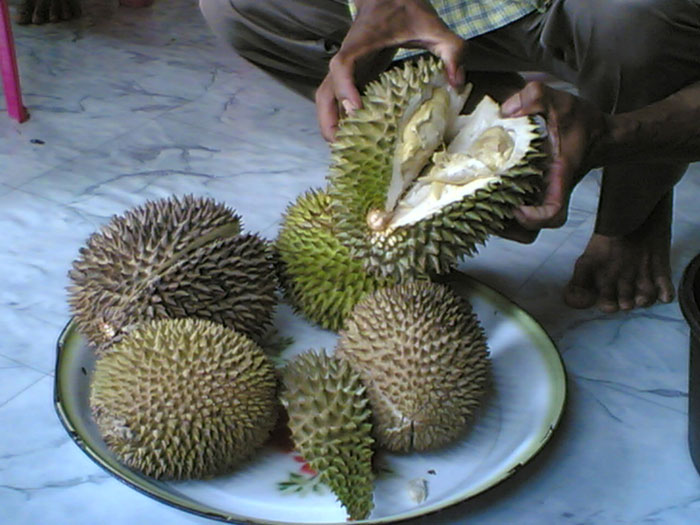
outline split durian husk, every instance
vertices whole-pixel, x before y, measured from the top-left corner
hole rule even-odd
[[[89,401],[94,420],[107,446],[122,463],[148,476],[158,479],[192,479],[205,478],[233,471],[263,445],[276,423],[278,415],[277,382],[273,367],[260,347],[247,336],[210,321],[189,319],[152,320],[133,330],[97,360],[91,380]]]
[[[541,187],[544,152],[543,127],[531,117],[500,118],[498,104],[486,96],[469,115],[459,115],[470,93],[470,85],[459,93],[446,83],[442,62],[422,58],[383,73],[378,80],[368,85],[362,99],[364,107],[341,120],[332,149],[331,169],[328,176],[332,210],[339,239],[371,273],[403,279],[422,275],[446,273],[464,256],[473,255],[488,236],[503,229],[514,208],[533,199]]]
[[[98,349],[106,348],[138,324],[153,319],[194,317],[214,321],[254,337],[260,336],[271,322],[277,300],[271,246],[255,234],[242,233],[240,217],[226,206],[211,199],[186,196],[150,201],[113,218],[101,230],[91,235],[70,270],[69,303],[79,330]]]
[[[392,451],[403,452],[430,450],[449,444],[462,435],[474,419],[487,393],[490,374],[490,362],[485,334],[469,303],[445,285],[427,281],[414,281],[378,290],[357,304],[340,333],[335,355],[359,372],[366,387],[373,415],[373,434],[379,446]]]
[[[289,205],[283,217],[282,226],[275,243],[279,259],[280,282],[285,296],[296,312],[324,328],[336,331],[341,327],[345,318],[356,304],[364,295],[389,284],[393,284],[393,279],[379,277],[368,273],[360,262],[351,257],[348,249],[338,241],[330,210],[330,198],[325,190],[312,189],[299,196],[295,202]]]
[[[351,520],[367,519],[373,507],[373,477],[372,467],[373,445],[371,417],[367,396],[359,375],[345,362],[336,359],[325,352],[308,351],[297,356],[286,367],[283,373],[283,388],[281,399],[289,418],[288,423],[295,448],[318,474],[321,481],[330,488],[347,511]]]

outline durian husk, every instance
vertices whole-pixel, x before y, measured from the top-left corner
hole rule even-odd
[[[366,387],[373,415],[373,434],[379,446],[392,451],[403,452],[430,450],[449,444],[460,436],[468,429],[485,397],[490,378],[490,361],[484,332],[468,301],[444,285],[427,281],[416,281],[378,290],[357,304],[340,333],[335,355],[359,372]]]
[[[299,355],[285,367],[283,374],[283,387],[281,399],[289,418],[288,423],[295,448],[304,458],[311,468],[317,472],[321,481],[330,488],[347,511],[351,520],[367,519],[373,507],[373,482],[372,461],[374,440],[371,436],[371,415],[365,390],[358,373],[352,370],[346,362],[339,361],[325,352],[308,351]]]
[[[210,321],[189,319],[152,320],[133,330],[97,360],[90,384],[90,405],[94,420],[107,446],[122,463],[148,476],[158,479],[192,479],[205,478],[233,471],[263,445],[275,425],[279,412],[277,397],[277,381],[273,367],[260,347],[247,336]]]
[[[319,189],[312,189],[299,196],[295,202],[289,205],[283,216],[282,226],[275,243],[279,259],[279,279],[286,298],[297,313],[324,328],[336,331],[341,327],[345,318],[357,302],[366,294],[393,283],[393,279],[379,277],[369,274],[360,262],[351,258],[349,250],[338,241],[334,224],[330,212],[330,199],[326,191]]]
[[[211,199],[186,196],[151,201],[112,218],[108,224],[90,236],[70,270],[69,303],[79,330],[100,351],[115,342],[136,325],[152,319],[193,317],[212,320],[253,337],[259,337],[271,322],[277,301],[272,250],[268,243],[256,235],[241,233],[240,217],[226,206]]]
[[[342,119],[331,147],[332,154],[328,189],[338,238],[350,251],[352,257],[362,262],[369,272],[383,276],[393,276],[401,280],[423,275],[445,273],[453,269],[461,257],[474,255],[479,245],[485,242],[489,235],[503,230],[515,207],[532,201],[541,189],[544,154],[544,137],[538,123],[533,118],[532,125],[537,134],[525,158],[501,175],[501,182],[493,182],[416,223],[398,227],[389,231],[371,227],[375,210],[385,210],[395,168],[396,149],[399,144],[402,128],[408,117],[405,113],[414,109],[415,101],[425,97],[425,91],[445,82],[443,62],[422,58],[386,72],[367,86],[362,98],[363,107]]]

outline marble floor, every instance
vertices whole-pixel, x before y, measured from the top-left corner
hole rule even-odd
[[[284,207],[305,189],[323,185],[329,153],[317,130],[313,104],[285,90],[219,45],[204,23],[194,0],[159,0],[149,9],[129,9],[105,0],[83,0],[85,15],[79,20],[51,25],[14,27],[24,98],[32,117],[22,125],[10,120],[0,104],[0,237],[5,248],[0,261],[0,523],[28,525],[166,523],[174,525],[212,522],[156,502],[123,484],[97,466],[71,440],[57,418],[53,403],[55,342],[70,316],[66,301],[67,270],[87,236],[115,215],[146,200],[189,193],[222,199],[242,215],[247,228],[273,239]],[[560,293],[593,228],[598,179],[592,175],[575,191],[570,221],[561,229],[543,232],[534,244],[525,246],[495,238],[461,268],[514,300],[540,322],[560,349],[568,374],[568,399],[564,420],[545,450],[510,479],[489,492],[436,515],[413,520],[417,524],[700,524],[700,478],[691,463],[686,445],[688,331],[677,302],[615,315],[564,308]],[[677,187],[672,258],[674,284],[699,248],[700,166],[695,165]]]

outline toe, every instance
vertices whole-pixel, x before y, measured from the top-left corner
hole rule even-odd
[[[598,295],[590,289],[575,285],[569,283],[566,288],[564,299],[566,304],[572,308],[581,309],[589,308],[595,304]]]
[[[598,302],[598,308],[605,313],[613,313],[619,311],[619,306],[617,298],[617,287],[608,284],[601,287]]]
[[[618,305],[621,310],[631,310],[636,306],[635,297],[635,287],[633,282],[628,279],[622,279],[618,284]]]
[[[669,303],[673,301],[675,297],[675,289],[671,280],[667,275],[662,277],[657,277],[656,282],[656,286],[658,290],[658,299],[665,303]]]
[[[572,277],[566,287],[564,297],[565,303],[572,308],[583,309],[592,307],[596,302],[598,296],[596,290],[593,270],[595,267],[595,262],[583,255],[577,260]]]
[[[657,296],[657,291],[656,287],[649,277],[645,277],[645,278],[638,280],[636,287],[635,302],[638,307],[648,307],[655,303]]]

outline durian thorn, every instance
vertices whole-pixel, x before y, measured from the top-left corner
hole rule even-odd
[[[173,254],[172,256],[155,268],[150,279],[144,279],[133,291],[130,297],[130,302],[134,300],[148,287],[175,263],[189,253],[193,252],[198,248],[218,239],[236,236],[240,233],[240,221],[234,221],[214,228],[206,234],[201,236],[179,251]]]
[[[228,223],[213,229],[206,234],[201,236],[192,242],[187,246],[175,254],[161,265],[158,270],[165,270],[188,253],[194,251],[198,248],[220,238],[226,238],[238,235],[240,231],[240,224],[237,220],[236,222]]]

